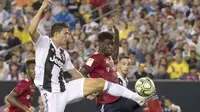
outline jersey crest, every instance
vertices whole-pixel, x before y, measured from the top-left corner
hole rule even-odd
[[[86,63],[86,65],[91,67],[94,61],[94,59],[93,58],[89,58]]]

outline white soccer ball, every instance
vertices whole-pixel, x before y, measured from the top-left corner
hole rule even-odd
[[[149,78],[148,77],[144,77],[139,79],[138,79],[135,85],[135,90],[140,96],[144,97],[148,97],[152,95],[155,91],[155,85],[153,81]]]

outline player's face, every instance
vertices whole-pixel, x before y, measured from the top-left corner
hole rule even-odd
[[[122,59],[121,59],[118,66],[119,67],[119,71],[124,75],[127,75],[130,69],[131,65],[131,60],[126,58]]]
[[[103,50],[104,55],[108,56],[112,55],[113,49],[113,42],[114,44],[113,40],[107,39],[105,39],[102,43],[101,41],[100,48],[102,52]]]
[[[60,44],[61,45],[62,45],[66,44],[68,39],[70,35],[69,29],[67,28],[63,28],[59,35],[59,37],[57,38]]]
[[[166,99],[164,99],[164,106],[169,107],[171,104],[170,100]]]
[[[28,66],[27,73],[28,71],[28,74],[32,80],[33,79],[35,78],[35,73],[34,69],[35,67],[35,63],[30,63]]]

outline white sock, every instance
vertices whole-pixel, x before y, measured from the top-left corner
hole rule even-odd
[[[130,90],[122,86],[121,85],[106,81],[105,83],[104,90],[105,92],[109,94],[114,96],[118,96],[125,97],[125,98],[133,100],[139,104],[139,105],[143,105],[142,100],[141,102],[142,98],[142,97],[137,94],[138,93],[133,92]]]

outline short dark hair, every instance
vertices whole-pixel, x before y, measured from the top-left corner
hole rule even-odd
[[[169,98],[165,96],[161,96],[161,101],[163,105],[164,101],[165,100],[167,100],[165,99],[170,100]]]
[[[54,35],[54,33],[59,32],[64,28],[69,28],[67,24],[63,22],[59,22],[61,23],[56,23],[52,25],[50,35],[50,37],[53,37]]]
[[[99,42],[103,42],[105,39],[109,39],[110,40],[114,39],[114,36],[111,32],[107,31],[102,31],[104,32],[100,32],[98,35],[98,40]]]
[[[122,54],[119,58],[119,61],[123,59],[130,59],[129,56],[123,55]]]

